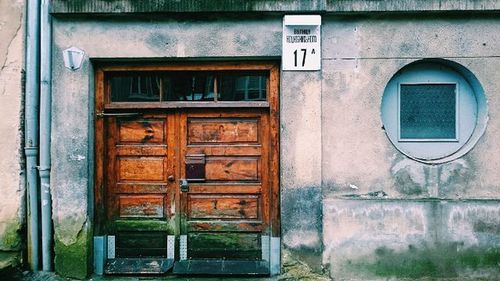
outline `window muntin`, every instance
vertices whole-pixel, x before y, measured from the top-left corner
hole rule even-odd
[[[457,115],[458,97],[457,88],[455,83],[443,83],[439,84],[433,83],[427,83],[423,84],[400,84],[398,100],[399,100],[399,141],[458,141],[458,113]]]
[[[170,71],[146,72],[136,71],[134,72],[113,72],[109,73],[110,98],[110,103],[137,102],[223,102],[235,101],[240,102],[263,101],[267,101],[268,91],[268,83],[269,71]]]

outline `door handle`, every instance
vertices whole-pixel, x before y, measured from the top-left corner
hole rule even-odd
[[[180,188],[181,192],[188,192],[189,190],[189,185],[187,180],[185,179],[181,179],[180,182]]]

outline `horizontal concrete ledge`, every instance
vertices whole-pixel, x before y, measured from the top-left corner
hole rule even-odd
[[[52,13],[59,14],[89,14],[96,13],[109,14],[132,13],[203,13],[226,12],[260,12],[295,13],[357,13],[380,12],[415,12],[438,11],[500,11],[500,1],[494,0],[422,0],[418,1],[412,0],[219,0],[215,1],[203,0],[150,0],[146,1],[128,0],[52,0]]]
[[[496,11],[500,10],[500,2],[496,0],[412,0],[347,0],[325,0],[326,4],[326,12],[407,12],[430,11]]]
[[[476,202],[478,203],[482,202],[487,203],[500,203],[500,199],[475,198],[465,199],[458,199],[436,198],[391,198],[375,197],[371,198],[365,197],[347,197],[337,196],[335,197],[328,197],[323,199],[323,203],[338,201],[354,201],[387,202],[431,202],[454,203],[472,203]]]

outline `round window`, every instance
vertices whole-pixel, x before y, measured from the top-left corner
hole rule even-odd
[[[436,61],[419,61],[406,66],[395,74],[386,86],[382,101],[382,119],[387,136],[399,151],[411,158],[426,163],[440,163],[456,159],[464,154],[472,148],[484,131],[487,117],[486,100],[481,86],[472,73],[463,67],[450,62]]]

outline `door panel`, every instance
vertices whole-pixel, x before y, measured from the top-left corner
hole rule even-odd
[[[181,166],[181,177],[187,178],[189,187],[187,192],[181,192],[181,234],[186,236],[187,245],[181,245],[181,249],[186,249],[186,255],[180,254],[188,259],[209,259],[258,260],[262,259],[262,235],[268,235],[269,217],[268,203],[269,183],[269,171],[268,138],[269,134],[268,113],[262,109],[244,110],[222,110],[211,110],[186,111],[180,116],[181,158],[185,165]],[[189,169],[193,169],[190,158],[194,155],[203,158],[202,166],[204,178],[189,179]]]
[[[260,233],[224,233],[222,236],[220,232],[201,232],[199,233],[193,232],[188,234],[188,244],[187,253],[189,258],[196,259],[221,259],[222,256],[225,259],[234,259],[239,260],[243,259],[252,260],[261,260],[261,238]]]
[[[106,226],[109,234],[116,236],[116,257],[150,257],[154,256],[167,257],[167,235],[173,235],[172,210],[175,191],[175,184],[167,179],[169,175],[175,177],[173,160],[174,152],[168,142],[173,123],[169,115],[145,115],[138,117],[106,117],[107,147],[107,210],[108,218]],[[169,140],[173,142],[173,137]]]

